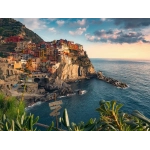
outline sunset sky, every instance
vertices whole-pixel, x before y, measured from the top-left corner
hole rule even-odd
[[[28,28],[32,30],[36,33],[42,38],[46,41],[49,41],[61,39],[65,39],[73,41],[76,43],[80,43],[84,46],[84,50],[86,50],[89,57],[92,58],[114,58],[129,59],[133,59],[150,60],[150,19],[146,18],[145,19],[135,18],[134,19],[130,18],[86,18],[39,18],[13,18],[23,23]]]

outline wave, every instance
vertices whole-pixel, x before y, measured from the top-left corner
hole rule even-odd
[[[41,105],[42,102],[40,101],[35,103],[31,105],[30,105],[24,109],[27,110],[29,108],[39,105]]]
[[[63,98],[67,96],[65,96],[58,96],[58,98]]]
[[[77,94],[75,93],[71,93],[73,94],[67,94],[67,97],[73,96]]]

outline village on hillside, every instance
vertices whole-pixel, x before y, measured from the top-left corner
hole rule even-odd
[[[46,89],[57,89],[61,88],[62,89],[66,88],[65,94],[72,92],[69,85],[65,84],[63,81],[55,79],[56,77],[52,77],[59,67],[61,63],[61,65],[64,63],[69,65],[70,64],[72,65],[73,60],[71,59],[78,58],[82,58],[87,55],[84,50],[82,45],[76,44],[72,41],[63,40],[63,39],[51,41],[52,42],[45,42],[45,41],[38,43],[33,43],[32,41],[28,41],[19,36],[12,36],[4,39],[1,35],[0,38],[0,45],[7,45],[11,44],[16,45],[14,49],[10,51],[1,51],[8,57],[0,57],[0,90],[7,95],[18,96],[18,92],[21,93],[26,91],[29,95],[34,93],[35,96],[40,96],[38,94],[44,94]],[[71,73],[77,81],[76,74],[78,77],[78,70],[75,65],[75,71]],[[53,83],[47,81],[47,85],[42,85],[45,79],[51,77]],[[60,71],[64,71],[64,78],[68,78],[69,72],[65,73],[66,70],[58,70]],[[26,83],[26,90],[23,89]],[[40,89],[39,86],[45,87]],[[40,80],[42,82],[39,82],[39,78]],[[84,60],[84,64],[86,63]],[[37,82],[34,80],[38,80]],[[54,78],[54,83],[53,81]]]
[[[22,37],[18,36],[13,36],[3,39],[1,35],[0,38],[0,44],[15,43],[16,43],[15,52],[6,52],[8,56],[6,57],[8,58],[1,58],[0,61],[2,62],[6,62],[11,63],[14,69],[18,69],[22,71],[36,73],[36,72],[40,73],[48,73],[53,74],[56,70],[58,67],[58,63],[62,61],[64,59],[68,60],[68,64],[69,62],[69,57],[71,57],[74,55],[78,56],[82,56],[85,55],[85,52],[82,45],[76,43],[76,44],[72,41],[63,40],[63,39],[51,41],[51,42],[43,42],[36,44],[31,41],[25,41]]]

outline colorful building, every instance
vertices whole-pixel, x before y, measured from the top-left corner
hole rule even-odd
[[[12,42],[16,43],[24,40],[23,39],[23,38],[19,36],[12,36],[5,39],[6,44],[7,43]]]

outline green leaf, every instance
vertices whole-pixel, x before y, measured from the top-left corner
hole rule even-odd
[[[106,125],[112,129],[112,130],[117,131],[117,129],[112,125],[108,124]]]
[[[4,123],[6,120],[6,115],[4,113],[2,120]]]
[[[118,104],[116,107],[115,112],[118,113],[118,112],[123,105],[124,104]]]
[[[111,102],[113,112],[116,104],[116,101],[114,100],[112,101]]]
[[[29,130],[33,130],[33,115],[31,115],[29,121]]]
[[[105,104],[107,107],[107,109],[110,109],[110,102],[108,100]]]
[[[95,124],[93,124],[88,127],[84,128],[84,131],[90,131],[94,130],[95,126]]]
[[[89,122],[91,124],[93,124],[93,119],[91,118]]]
[[[7,122],[5,123],[6,131],[9,131],[8,127],[8,123]]]
[[[12,131],[15,131],[15,127],[14,120],[12,120],[12,126],[11,127]]]
[[[132,115],[135,116],[140,119],[148,123],[149,125],[150,123],[150,119],[149,119],[143,115],[143,114],[136,110],[134,111],[133,111]]]
[[[21,117],[21,125],[23,125],[25,115],[23,114]]]
[[[37,123],[39,119],[39,116],[37,116],[33,121],[33,125]]]
[[[69,119],[67,111],[67,109],[65,109],[63,113],[63,118],[64,124],[67,128],[68,127],[70,126]]]
[[[106,101],[105,100],[101,100],[99,103],[100,105],[105,104]]]
[[[19,132],[20,129],[20,132],[22,128],[20,124],[18,119],[16,119],[16,124]]]
[[[52,121],[51,125],[48,127],[47,131],[52,131],[52,130],[54,126],[54,122]]]

